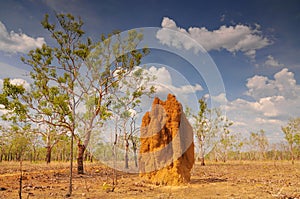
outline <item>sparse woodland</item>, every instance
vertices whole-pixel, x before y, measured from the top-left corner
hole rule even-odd
[[[73,162],[77,162],[77,174],[85,174],[84,161],[96,162],[100,159],[107,160],[116,156],[118,160],[122,161],[125,168],[129,167],[128,162],[134,162],[137,168],[137,153],[139,145],[138,131],[140,125],[135,117],[141,110],[140,106],[142,97],[152,97],[156,89],[146,83],[156,78],[145,72],[142,67],[135,68],[149,52],[148,48],[136,49],[137,45],[143,40],[143,34],[131,30],[125,37],[118,32],[106,36],[102,35],[99,41],[95,42],[86,37],[82,28],[83,22],[69,14],[57,14],[56,22],[51,23],[46,15],[41,25],[49,32],[55,44],[54,46],[44,45],[40,48],[31,51],[21,60],[31,68],[30,77],[33,81],[28,85],[13,84],[9,79],[5,79],[0,94],[0,102],[2,111],[0,129],[0,165],[12,161],[36,163],[46,161],[49,165],[53,162],[70,162],[70,186],[67,190],[70,196],[72,192],[72,180]],[[234,160],[245,161],[281,161],[288,160],[293,164],[300,159],[300,118],[292,118],[286,125],[282,127],[281,132],[285,139],[275,143],[269,143],[266,133],[263,129],[248,135],[244,132],[231,132],[230,127],[235,124],[223,115],[221,110],[209,108],[205,99],[199,99],[199,113],[194,112],[192,107],[187,108],[185,112],[194,129],[196,150],[196,159],[203,166],[207,162],[226,162]],[[101,141],[100,135],[105,134],[105,124],[109,120],[114,126],[114,142]],[[114,148],[123,148],[117,154]],[[134,153],[132,160],[127,154]]]
[[[134,139],[133,131],[138,131],[138,125],[130,111],[140,110],[140,98],[143,94],[149,96],[155,92],[154,86],[147,90],[146,83],[156,77],[143,73],[142,67],[133,72],[133,66],[138,65],[143,56],[150,52],[146,49],[138,51],[133,48],[142,40],[142,34],[133,31],[129,33],[127,43],[122,43],[117,31],[107,37],[102,35],[100,42],[92,42],[89,38],[83,42],[84,32],[81,27],[83,23],[79,18],[78,22],[72,15],[57,15],[57,23],[50,24],[47,14],[42,23],[43,27],[48,30],[57,45],[53,47],[44,45],[41,49],[30,51],[28,55],[21,59],[24,63],[31,66],[33,70],[30,75],[34,82],[27,88],[23,85],[17,85],[11,84],[9,79],[4,80],[0,101],[2,110],[6,110],[2,117],[0,140],[0,161],[17,161],[21,159],[33,162],[40,161],[69,161],[71,150],[71,137],[76,138],[78,150],[74,150],[73,158],[80,157],[87,161],[92,161],[94,157],[91,151],[86,150],[94,127],[100,129],[104,121],[110,117],[112,112],[120,117],[115,121],[121,128],[122,136],[125,140],[126,150],[137,150],[138,139]],[[186,112],[194,126],[194,132],[199,151],[197,158],[203,162],[204,157],[215,161],[238,160],[296,160],[300,158],[300,118],[291,119],[289,123],[282,127],[282,133],[286,139],[276,143],[269,143],[263,128],[258,132],[253,132],[247,136],[242,132],[231,132],[230,127],[233,123],[223,116],[220,110],[210,110],[204,99],[199,99],[199,113],[193,113],[193,107],[187,108]],[[110,156],[105,153],[111,144],[103,142],[100,147],[103,152],[103,156]],[[88,67],[88,72],[79,76],[83,63]],[[80,103],[86,107],[85,113],[77,110]],[[112,35],[118,40],[114,43],[109,39]],[[120,56],[123,52],[131,50],[130,54]],[[115,59],[114,63],[106,63],[110,59]],[[94,73],[101,73],[95,77]],[[115,49],[109,49],[112,45]],[[141,77],[146,75],[146,79]]]

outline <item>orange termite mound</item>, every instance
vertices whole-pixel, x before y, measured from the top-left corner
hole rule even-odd
[[[190,181],[191,172],[194,162],[194,152],[193,131],[182,109],[182,105],[179,103],[174,95],[169,94],[166,101],[163,101],[158,98],[154,99],[151,110],[143,116],[141,128],[141,139],[140,137],[141,144],[139,154],[139,168],[140,176],[155,184],[170,185],[179,185]]]

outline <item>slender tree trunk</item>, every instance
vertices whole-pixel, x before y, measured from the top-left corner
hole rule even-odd
[[[133,140],[132,145],[133,143],[133,148],[134,158],[135,166],[137,169],[138,165],[137,154],[137,149],[136,144]]]
[[[124,156],[125,164],[125,169],[128,169],[129,167],[129,160],[128,156],[129,148],[129,143],[127,138],[126,140],[126,134],[125,136],[125,158]]]
[[[91,153],[89,154],[90,160],[91,164],[93,161],[93,154]]]
[[[78,174],[84,174],[84,164],[83,166],[84,159],[84,155],[85,149],[86,149],[84,145],[79,142],[78,143],[78,151],[77,164]]]
[[[290,150],[291,156],[292,164],[294,164],[294,159],[295,159],[294,155],[293,148],[292,144],[290,144]]]
[[[34,147],[33,150],[33,161],[35,162],[37,158],[36,149],[36,147]]]
[[[205,166],[205,161],[204,157],[199,157],[200,163],[201,166]]]
[[[22,186],[23,188],[22,182],[23,178],[22,180],[23,176],[22,161],[22,159],[20,159],[20,163],[19,167],[20,171],[19,186],[19,192],[18,190],[19,199],[22,199]]]
[[[223,155],[223,159],[222,157],[224,164],[227,160],[228,156],[228,150],[226,146],[224,149]]]
[[[46,156],[46,162],[48,165],[51,161],[51,157],[52,147],[51,146],[47,146],[46,149],[47,149]]]
[[[73,183],[72,185],[73,175],[73,151],[74,145],[73,147],[74,143],[74,131],[75,130],[71,131],[71,135],[70,148],[70,169],[69,184],[69,190],[67,194],[66,193],[66,197],[70,197],[72,195]]]
[[[114,186],[117,185],[117,177],[116,166],[117,156],[116,145],[118,140],[118,136],[117,132],[118,128],[118,119],[116,119],[115,128],[115,139],[113,145],[113,157],[114,155],[113,164],[113,184]]]
[[[200,145],[200,149],[199,156],[200,164],[201,166],[205,166],[204,152],[203,145]]]
[[[92,164],[93,160],[93,155],[90,154],[89,156],[89,160]]]

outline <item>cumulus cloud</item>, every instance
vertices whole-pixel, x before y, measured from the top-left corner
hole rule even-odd
[[[164,44],[178,48],[193,49],[197,52],[201,50],[198,45],[197,42],[203,46],[207,51],[214,50],[219,50],[224,49],[232,53],[242,52],[249,57],[254,58],[256,53],[256,51],[269,45],[272,43],[269,39],[263,36],[258,25],[253,28],[249,26],[245,25],[227,26],[222,26],[218,29],[211,31],[204,27],[191,27],[186,30],[177,26],[174,20],[167,17],[164,17],[161,24],[162,29],[158,31],[156,36],[162,44]],[[175,30],[173,32],[168,30]]]
[[[169,93],[174,94],[176,97],[182,104],[184,106],[188,105],[190,107],[198,107],[198,99],[196,93],[204,90],[200,84],[196,84],[192,85],[186,79],[185,81],[183,76],[178,76],[181,74],[176,74],[176,72],[171,69],[164,66],[152,66],[147,69],[147,72],[155,76],[156,77],[155,81],[149,82],[149,85],[154,86],[156,89],[155,97],[156,96],[164,101]],[[148,110],[152,103],[153,99],[143,96],[141,107],[142,110],[144,111]]]
[[[300,86],[296,84],[296,81],[294,77],[294,73],[290,72],[286,67],[279,72],[274,75],[274,79],[269,79],[268,77],[255,75],[254,77],[248,79],[246,85],[248,89],[246,93],[247,95],[252,97],[257,100],[261,98],[272,96],[283,96],[288,99],[294,99],[299,96],[300,90]]]
[[[284,65],[278,62],[280,61],[275,60],[273,56],[269,55],[267,58],[267,59],[264,63],[265,66],[276,67],[280,67]]]
[[[233,131],[244,132],[257,131],[260,129],[266,130],[267,134],[271,141],[275,142],[284,137],[281,131],[281,126],[285,125],[290,117],[298,117],[300,114],[300,86],[296,81],[294,77],[294,73],[285,68],[278,72],[271,78],[264,76],[260,76],[256,75],[248,79],[246,85],[249,90],[245,93],[254,99],[248,100],[239,98],[229,102],[226,106],[226,112],[229,118],[234,121]]]
[[[220,104],[226,104],[227,102],[226,94],[224,93],[222,93],[216,96],[211,96],[212,100],[214,100],[214,102],[216,102]]]
[[[277,105],[285,100],[286,99],[282,96],[272,96],[270,97],[266,97],[259,99],[259,101],[251,103],[250,104],[251,108],[252,106],[254,110],[255,110],[262,113],[265,116],[270,117],[274,117],[279,115],[279,111],[276,106]]]
[[[203,90],[202,86],[198,84],[192,85],[188,84],[184,85],[176,86],[173,85],[173,81],[170,72],[164,67],[162,67],[158,68],[154,66],[153,66],[148,69],[150,73],[151,74],[155,76],[156,78],[155,82],[152,82],[156,88],[156,91],[159,93],[163,94],[172,93],[176,95],[176,96],[180,96],[185,95],[192,94],[198,91],[202,91]]]
[[[5,52],[12,53],[25,53],[32,49],[39,47],[41,47],[45,42],[44,38],[40,37],[36,38],[33,38],[23,33],[15,33],[14,31],[8,32],[4,24],[0,21],[0,50]]]
[[[10,82],[12,85],[21,86],[22,85],[25,89],[29,89],[30,88],[30,84],[25,80],[24,79],[20,79],[16,78],[17,79],[11,79]]]
[[[25,89],[28,89],[26,90],[30,89],[30,85],[26,80],[18,78],[13,78],[15,79],[10,79],[10,83],[13,85],[17,85],[16,86],[22,85]],[[0,91],[2,91],[3,87],[3,81],[4,80],[0,79]]]

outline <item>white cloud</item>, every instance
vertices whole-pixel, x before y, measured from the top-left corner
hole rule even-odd
[[[246,85],[248,89],[246,93],[247,95],[252,97],[257,100],[261,98],[272,96],[283,96],[288,99],[293,99],[299,96],[300,90],[300,86],[296,85],[296,81],[292,72],[289,72],[287,68],[284,68],[279,72],[274,75],[274,80],[270,79],[267,77],[263,76],[259,76],[257,75],[253,77],[248,79],[248,81]]]
[[[258,117],[259,118],[255,118],[255,121],[260,124],[269,124],[273,125],[271,124],[278,125],[279,123],[279,126],[282,122],[280,120],[272,119],[268,119],[270,120],[262,118]]]
[[[211,96],[212,100],[220,104],[226,104],[227,102],[226,94],[224,93],[222,93],[217,96]]]
[[[184,80],[184,77],[174,71],[170,68],[162,66],[158,67],[159,66],[151,66],[146,70],[157,78],[148,84],[152,85],[156,88],[156,92],[154,95],[158,97],[164,101],[169,93],[170,93],[176,96],[177,100],[184,106],[188,105],[190,107],[198,107],[198,99],[196,93],[203,90],[202,86],[198,84],[192,85],[186,80]],[[153,99],[143,96],[141,107],[143,111],[148,110],[152,103]]]
[[[247,85],[248,91],[245,93],[256,101],[241,99],[239,98],[233,101],[229,101],[226,107],[226,112],[229,118],[234,121],[234,125],[232,129],[237,132],[245,132],[257,131],[261,129],[264,129],[271,141],[275,142],[283,139],[283,135],[281,131],[281,126],[285,125],[290,117],[299,117],[300,113],[300,86],[296,81],[294,77],[294,73],[285,68],[275,74],[272,79],[265,76],[254,76],[248,79]]]
[[[0,21],[0,50],[5,52],[12,53],[18,53],[18,52],[22,53],[26,53],[30,50],[39,47],[41,47],[45,42],[44,38],[40,37],[37,38],[33,38],[23,33],[15,33],[14,31],[8,32],[4,24]]]
[[[13,85],[23,85],[23,87],[27,90],[31,89],[30,88],[30,85],[27,81],[23,79],[16,78],[14,79],[10,79],[10,83]],[[4,80],[0,79],[0,92],[2,92],[3,88],[3,81]]]
[[[254,28],[246,25],[226,26],[221,26],[219,29],[210,31],[204,27],[191,27],[186,30],[177,26],[174,20],[164,17],[162,23],[161,22],[162,29],[158,31],[156,36],[160,41],[161,43],[178,48],[184,48],[188,50],[193,48],[197,52],[200,50],[197,42],[203,46],[207,51],[214,50],[218,50],[225,49],[231,53],[235,53],[240,51],[249,57],[254,58],[257,50],[258,50],[273,43],[267,38],[262,36],[259,25]],[[185,34],[181,34],[174,32],[168,31],[169,29],[177,31]],[[187,38],[186,36],[190,36],[193,40]]]
[[[276,60],[275,60],[273,56],[269,55],[267,58],[267,59],[264,63],[265,66],[276,67],[280,67],[284,65],[280,63]]]
[[[30,85],[26,80],[22,79],[11,79],[10,82],[12,85],[20,86],[21,84],[25,89],[29,89],[30,87]]]
[[[192,94],[193,94],[198,91],[202,91],[203,90],[202,86],[198,84],[192,85],[188,84],[188,85],[175,86],[173,85],[173,81],[170,73],[165,67],[155,68],[157,67],[153,66],[148,69],[150,73],[156,77],[156,81],[152,82],[156,88],[158,93],[162,93],[166,94],[171,93],[175,94],[177,96]]]
[[[276,106],[279,103],[284,101],[286,99],[282,96],[274,96],[270,97],[267,97],[259,99],[259,101],[250,104],[253,108],[253,109],[260,112],[265,116],[270,117],[274,117],[279,115],[279,111]]]

